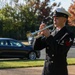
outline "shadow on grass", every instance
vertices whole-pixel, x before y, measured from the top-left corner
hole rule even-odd
[[[26,61],[24,62],[28,61],[26,62],[31,61],[44,61],[44,59],[38,59],[34,60],[24,59],[12,58],[3,58],[5,59],[0,59],[0,61],[4,61],[2,62],[7,61]]]

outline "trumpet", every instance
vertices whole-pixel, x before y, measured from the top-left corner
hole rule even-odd
[[[49,25],[42,29],[34,32],[32,33],[28,32],[30,33],[27,33],[27,37],[32,36],[34,36],[38,33],[48,28],[53,27],[53,24],[52,24],[50,25]]]

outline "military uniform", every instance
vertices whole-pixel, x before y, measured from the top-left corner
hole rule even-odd
[[[68,31],[65,25],[61,30],[57,32],[57,33],[56,35],[56,30],[54,30],[48,38],[42,37],[36,38],[34,43],[33,44],[33,48],[36,50],[43,50],[41,49],[46,48],[46,57],[44,65],[44,67],[42,75],[68,75],[67,66],[67,59],[66,61],[67,54],[70,48],[73,43],[74,38],[74,34]]]

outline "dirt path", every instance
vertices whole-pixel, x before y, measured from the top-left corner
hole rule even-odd
[[[41,75],[43,67],[33,67],[31,68],[20,68],[8,69],[0,69],[0,75]],[[68,67],[69,75],[75,75],[75,65],[69,65]]]

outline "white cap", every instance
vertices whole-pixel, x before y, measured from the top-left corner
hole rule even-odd
[[[66,17],[67,16],[71,16],[71,14],[62,7],[57,7],[54,12],[54,16],[61,16]]]
[[[56,10],[58,12],[66,14],[66,15],[71,16],[71,14],[62,7],[57,7]]]

